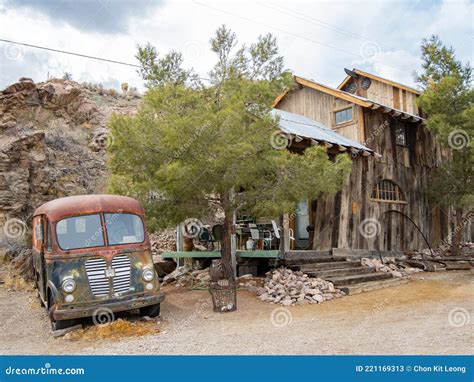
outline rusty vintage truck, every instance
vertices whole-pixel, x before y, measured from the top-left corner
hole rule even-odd
[[[48,310],[53,330],[64,328],[73,324],[75,319],[86,317],[97,317],[100,323],[106,316],[113,317],[115,312],[139,309],[141,315],[156,316],[160,315],[160,304],[164,299],[153,264],[149,240],[144,221],[144,211],[138,201],[129,197],[113,195],[84,195],[61,198],[45,203],[34,212],[33,221],[33,258],[36,286],[41,302]]]

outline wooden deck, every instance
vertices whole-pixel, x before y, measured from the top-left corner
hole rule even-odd
[[[220,251],[171,251],[169,252],[165,252],[161,255],[163,259],[184,258],[220,258],[221,256]],[[277,259],[279,255],[279,250],[257,250],[255,251],[237,251],[236,253],[238,258],[258,258]]]

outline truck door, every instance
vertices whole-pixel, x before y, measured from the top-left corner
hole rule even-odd
[[[33,262],[35,274],[35,283],[41,298],[43,302],[46,301],[46,282],[45,277],[46,273],[44,256],[45,240],[45,226],[47,222],[44,216],[35,216],[33,219],[33,244],[32,248]]]

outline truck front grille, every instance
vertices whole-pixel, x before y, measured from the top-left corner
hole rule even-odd
[[[109,295],[110,290],[109,283],[109,278],[106,277],[106,270],[107,266],[106,261],[102,258],[94,258],[86,261],[85,266],[87,275],[89,280],[89,284],[93,295],[100,296]]]
[[[111,291],[110,288],[112,286],[114,294],[118,294],[128,292],[130,289],[131,273],[131,266],[130,257],[123,255],[113,257],[111,267],[114,272],[108,273],[106,260],[102,258],[95,258],[87,260],[85,264],[86,271],[88,278],[91,291],[94,296],[109,296]]]
[[[115,275],[113,278],[113,290],[115,294],[127,292],[130,290],[130,282],[131,268],[130,257],[122,255],[121,256],[117,256],[113,258],[112,263],[112,267],[114,270]]]

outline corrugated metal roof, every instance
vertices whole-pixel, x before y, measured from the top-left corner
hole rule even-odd
[[[354,148],[358,150],[363,150],[372,153],[374,151],[357,142],[347,138],[316,121],[307,117],[297,114],[278,109],[273,109],[272,114],[279,117],[279,125],[281,130],[286,133],[314,140],[328,142],[332,144],[344,146],[350,148]]]

